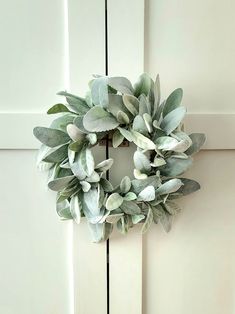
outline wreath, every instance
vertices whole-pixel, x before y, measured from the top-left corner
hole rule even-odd
[[[199,189],[200,185],[195,180],[179,177],[193,164],[192,155],[199,151],[205,140],[205,134],[195,133],[188,135],[184,132],[182,122],[187,110],[181,104],[183,92],[180,88],[173,91],[165,101],[160,102],[160,85],[159,76],[153,81],[145,72],[139,78],[134,87],[126,77],[95,76],[89,84],[89,91],[84,98],[62,91],[57,94],[66,97],[67,104],[56,104],[48,110],[47,114],[61,114],[52,123],[49,128],[43,127],[34,127],[34,136],[43,144],[39,151],[37,163],[40,170],[48,170],[48,188],[57,192],[56,207],[58,215],[63,219],[72,219],[79,224],[81,217],[85,216],[91,231],[93,242],[99,242],[108,239],[115,224],[121,233],[126,234],[128,230],[138,223],[142,223],[142,233],[146,232],[152,223],[161,223],[167,233],[171,227],[172,217],[180,211],[175,199],[189,194]],[[114,187],[105,174],[112,167],[114,160],[110,158],[96,164],[93,154],[93,148],[102,140],[107,140],[111,137],[112,145],[115,149],[124,141],[132,142],[137,146],[133,157],[134,165],[133,178],[125,176],[118,186]]]

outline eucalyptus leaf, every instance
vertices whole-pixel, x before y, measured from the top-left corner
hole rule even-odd
[[[69,142],[70,141],[70,137],[64,132],[56,129],[54,129],[43,127],[35,127],[33,131],[34,135],[39,141],[47,146],[51,147],[55,147]]]
[[[114,116],[113,116],[101,107],[97,106],[91,108],[86,114],[83,119],[83,124],[86,130],[90,131],[91,132],[100,132],[115,129],[119,124],[115,118]]]
[[[168,135],[177,128],[182,121],[186,113],[186,109],[183,107],[178,107],[166,115],[163,119],[160,126],[166,133]]]

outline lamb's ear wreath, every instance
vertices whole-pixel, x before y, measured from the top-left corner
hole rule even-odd
[[[170,231],[172,218],[181,210],[174,200],[198,190],[201,186],[196,181],[180,177],[193,163],[192,155],[198,152],[205,141],[205,134],[195,133],[188,135],[184,132],[182,123],[186,110],[181,104],[183,93],[182,89],[178,88],[171,93],[167,99],[161,103],[159,75],[154,81],[145,73],[139,77],[138,82],[133,86],[126,77],[110,77],[96,76],[89,84],[90,89],[84,98],[65,92],[57,93],[66,98],[66,104],[56,104],[48,110],[48,114],[59,114],[58,118],[53,121],[50,128],[38,127],[34,128],[34,135],[42,144],[38,156],[38,163],[39,169],[49,171],[48,187],[53,191],[57,191],[56,208],[58,215],[63,219],[74,219],[78,224],[84,215],[87,219],[94,242],[104,241],[109,237],[115,224],[121,233],[126,234],[135,224],[142,223],[142,232],[146,232],[152,223],[160,222],[166,231]],[[125,140],[132,142],[136,145],[136,151],[133,156],[134,168],[133,174],[134,178],[124,177],[118,186],[113,187],[111,182],[104,178],[104,174],[112,167],[113,159],[107,159],[97,164],[94,159],[92,151],[102,138],[107,138],[107,134],[112,138],[112,145],[115,149]]]

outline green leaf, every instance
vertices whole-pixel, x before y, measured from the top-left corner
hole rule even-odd
[[[165,212],[164,213],[161,217],[160,220],[160,222],[163,228],[166,232],[169,232],[171,230],[172,222],[172,216]]]
[[[138,97],[142,94],[145,94],[147,97],[149,93],[151,88],[151,78],[145,73],[143,73],[139,78],[137,82],[134,87],[135,92],[134,93],[135,96]]]
[[[67,176],[59,178],[56,179],[48,182],[48,185],[49,189],[53,190],[54,191],[62,191],[66,186],[67,188],[68,183],[69,183],[75,178],[74,175],[69,175],[71,176]]]
[[[132,192],[129,192],[122,198],[126,201],[131,201],[136,199],[137,198],[136,194]]]
[[[121,95],[109,94],[109,103],[107,109],[111,114],[117,118],[119,110],[125,113],[128,117],[129,119],[131,116],[130,112],[127,109],[123,102],[123,100]]]
[[[91,184],[86,181],[80,181],[80,185],[82,186],[82,191],[84,192],[88,192],[91,188]]]
[[[78,225],[80,223],[81,215],[81,203],[78,197],[78,195],[74,195],[76,196],[71,197],[70,204],[70,211],[73,218]]]
[[[146,179],[148,177],[147,174],[143,173],[139,170],[138,169],[134,169],[133,173],[135,178],[141,180]]]
[[[187,159],[180,159],[173,157],[171,157],[166,160],[166,165],[161,168],[161,173],[166,176],[173,177],[183,174],[185,171],[189,169],[189,168],[192,164],[192,160],[191,158]]]
[[[121,124],[129,124],[130,121],[128,115],[122,111],[118,111],[117,117],[117,121]]]
[[[100,177],[98,173],[95,171],[91,174],[91,175],[86,178],[86,181],[92,183],[99,182],[100,181]]]
[[[68,150],[68,145],[66,144],[59,147],[54,148],[50,148],[45,156],[45,157],[41,160],[45,162],[58,163],[62,161],[66,158],[67,158]]]
[[[113,187],[111,183],[106,179],[105,178],[101,178],[100,181],[100,183],[103,188],[105,192],[111,192],[113,191]]]
[[[66,129],[68,124],[72,123],[76,116],[75,114],[65,114],[57,118],[51,123],[50,128],[60,130],[66,132],[67,132]]]
[[[104,212],[104,208],[99,208],[99,195],[97,189],[93,188],[94,189],[91,189],[86,193],[83,194],[82,206],[83,210],[84,213],[89,222],[95,224],[99,222],[103,216]]]
[[[168,135],[177,128],[182,121],[186,113],[186,109],[183,107],[178,107],[166,115],[163,119],[160,126],[166,133]]]
[[[148,232],[147,231],[150,227],[153,221],[153,214],[151,206],[148,206],[148,213],[145,221],[141,230],[142,233]]]
[[[190,179],[185,178],[181,178],[179,179],[183,182],[183,186],[181,186],[181,187],[178,191],[178,192],[184,194],[182,195],[187,195],[196,191],[200,189],[200,185],[197,181]]]
[[[84,148],[79,154],[81,162],[81,164],[87,176],[90,176],[94,171],[94,159],[91,150],[88,148]]]
[[[118,129],[120,132],[124,137],[125,138],[130,142],[134,141],[133,140],[133,137],[131,132],[123,128],[119,127]]]
[[[157,147],[156,146],[151,140],[140,133],[132,130],[131,133],[133,138],[133,142],[139,147],[145,150],[153,150]]]
[[[56,203],[56,208],[57,214],[61,217],[65,219],[71,219],[73,218],[70,211],[70,206],[68,200],[64,200]]]
[[[152,119],[150,115],[148,113],[144,113],[143,116],[144,121],[148,131],[150,134],[153,130],[152,123]]]
[[[139,105],[139,101],[135,96],[129,95],[123,95],[123,102],[126,107],[130,113],[134,116],[138,115]]]
[[[138,198],[137,200],[140,201],[147,201],[145,202],[151,201],[155,199],[155,191],[154,186],[150,185],[145,188],[139,193]]]
[[[130,190],[131,186],[131,181],[129,177],[127,176],[125,176],[121,181],[120,185],[120,189],[122,193],[126,193]]]
[[[111,168],[113,164],[113,159],[111,158],[108,159],[103,161],[96,165],[95,169],[99,171],[100,172],[105,172]]]
[[[108,80],[108,85],[112,87],[114,89],[118,91],[123,94],[133,94],[133,88],[131,83],[127,78],[123,77],[109,77]]]
[[[160,182],[159,178],[155,175],[151,176],[148,177],[148,178],[141,180],[132,180],[132,189],[131,189],[134,193],[138,194],[144,189],[148,186],[151,185],[155,187],[153,188],[157,188],[159,186]]]
[[[70,112],[66,106],[62,104],[58,103],[60,104],[56,104],[50,108],[47,112],[47,114],[55,114],[63,112]]]
[[[139,151],[136,151],[134,154],[134,158],[133,156],[135,168],[139,170],[144,173],[148,173],[151,169],[150,161],[149,160],[147,156],[143,153]]]
[[[192,145],[184,152],[188,155],[192,155],[198,152],[205,142],[206,138],[205,134],[201,133],[193,133],[188,136],[191,138],[192,142]]]
[[[107,216],[106,221],[106,222],[114,224],[118,222],[117,221],[123,216],[123,213],[119,214],[115,214]]]
[[[144,120],[142,116],[138,115],[134,118],[133,123],[133,127],[132,125],[133,130],[138,132],[142,134],[143,135],[148,135],[148,130]]]
[[[98,243],[107,240],[113,229],[112,224],[106,223],[100,223],[94,224],[88,223],[89,229],[90,229],[91,237],[93,242]]]
[[[169,136],[161,136],[163,137],[158,137],[156,141],[155,142],[158,149],[165,150],[165,151],[172,150],[177,146],[179,142],[174,138]]]
[[[157,75],[154,85],[154,107],[152,116],[155,117],[156,114],[160,104],[161,95],[160,86],[160,79],[159,75]]]
[[[69,149],[72,151],[76,152],[80,152],[82,149],[84,145],[84,141],[83,139],[79,139],[78,141],[70,143],[69,145]]]
[[[71,169],[74,175],[80,180],[84,180],[87,175],[87,174],[84,169],[82,164],[81,157],[81,152],[83,151],[80,151],[77,155],[76,153],[75,160],[72,162],[70,162],[71,166]],[[82,158],[84,158],[83,156]]]
[[[99,78],[95,78],[92,82],[91,89],[91,94],[93,102],[95,106],[100,106],[105,108],[107,107],[109,102],[108,91],[108,87],[107,82],[108,84],[108,78],[106,77],[97,77]]]
[[[122,233],[122,234],[126,234],[128,231],[133,225],[132,221],[130,217],[126,215],[122,216],[124,217],[121,217],[117,223],[117,227],[118,231]]]
[[[166,210],[170,215],[174,215],[178,214],[181,210],[181,209],[178,204],[175,204],[177,203],[170,201],[168,201],[163,205]]]
[[[78,96],[63,91],[56,94],[59,95],[65,96],[70,108],[75,112],[79,114],[85,114],[89,109],[89,107],[84,99]]]
[[[116,148],[123,142],[124,138],[124,137],[120,132],[119,130],[115,130],[114,134],[113,132],[112,143],[113,147]]]
[[[50,147],[55,147],[69,142],[70,141],[70,137],[64,132],[59,130],[49,128],[41,127],[35,127],[33,131],[34,136],[42,143]]]
[[[139,207],[135,202],[131,201],[129,201],[123,200],[123,202],[120,207],[125,214],[132,215],[140,214],[141,213],[141,209]]]
[[[176,178],[169,180],[162,184],[156,191],[156,195],[160,195],[172,193],[176,192],[183,184],[181,180]]]
[[[166,163],[164,159],[159,157],[156,155],[152,164],[150,165],[153,167],[159,167],[165,165]]]
[[[174,90],[168,97],[165,104],[163,111],[163,117],[164,117],[170,112],[179,107],[181,103],[183,95],[183,90],[181,88],[177,88],[179,89]]]
[[[142,116],[146,113],[151,114],[151,108],[147,98],[143,93],[141,96],[140,94],[139,101],[139,115]]]
[[[137,224],[145,218],[146,217],[142,214],[138,214],[140,215],[133,215],[131,216],[133,224]]]
[[[101,107],[97,106],[96,106],[92,108],[86,113],[86,114],[83,119],[83,124],[85,128],[86,129],[91,132],[100,132],[115,129],[119,124],[115,118],[109,113]]]
[[[97,135],[94,133],[90,133],[86,135],[86,137],[91,145],[95,145],[97,142]]]
[[[123,200],[122,195],[121,197],[118,193],[114,193],[112,194],[108,197],[108,198],[106,202],[106,206],[107,210],[111,211],[116,209],[120,207],[120,206],[123,202]]]
[[[83,116],[77,116],[74,120],[73,122],[81,132],[86,134],[89,132],[84,128],[83,121]]]
[[[84,135],[74,124],[68,124],[67,127],[67,132],[69,136],[74,142],[84,139],[85,136]]]

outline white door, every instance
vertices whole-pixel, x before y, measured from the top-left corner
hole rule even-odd
[[[235,314],[235,273],[234,269],[235,215],[235,186],[233,176],[235,165],[234,65],[233,59],[235,46],[232,36],[235,26],[235,5],[233,1],[191,0],[166,1],[160,0],[86,0],[36,0],[2,1],[1,12],[0,86],[1,91],[0,112],[0,182],[1,189],[0,224],[0,313],[9,314],[130,314],[199,314]],[[154,226],[143,238],[138,227],[124,237],[115,232],[109,241],[109,256],[107,256],[107,243],[91,244],[85,222],[78,226],[70,222],[60,222],[54,208],[54,194],[46,190],[44,176],[38,173],[35,164],[37,143],[32,136],[32,128],[36,125],[48,125],[50,119],[45,116],[46,109],[51,105],[62,100],[54,93],[66,89],[83,95],[92,74],[104,74],[108,64],[108,75],[124,75],[134,81],[141,72],[145,71],[154,76],[160,74],[164,97],[177,86],[184,89],[184,104],[188,109],[186,130],[205,132],[208,138],[205,150],[196,157],[194,165],[187,175],[200,181],[202,190],[181,201],[183,211],[175,220],[171,233],[165,234],[159,226]],[[110,156],[114,156],[118,166],[112,168],[111,179],[118,182],[125,172],[131,173],[133,147],[110,149]],[[97,153],[101,156],[106,155],[104,149],[100,146]],[[106,27],[108,37],[104,36]]]

